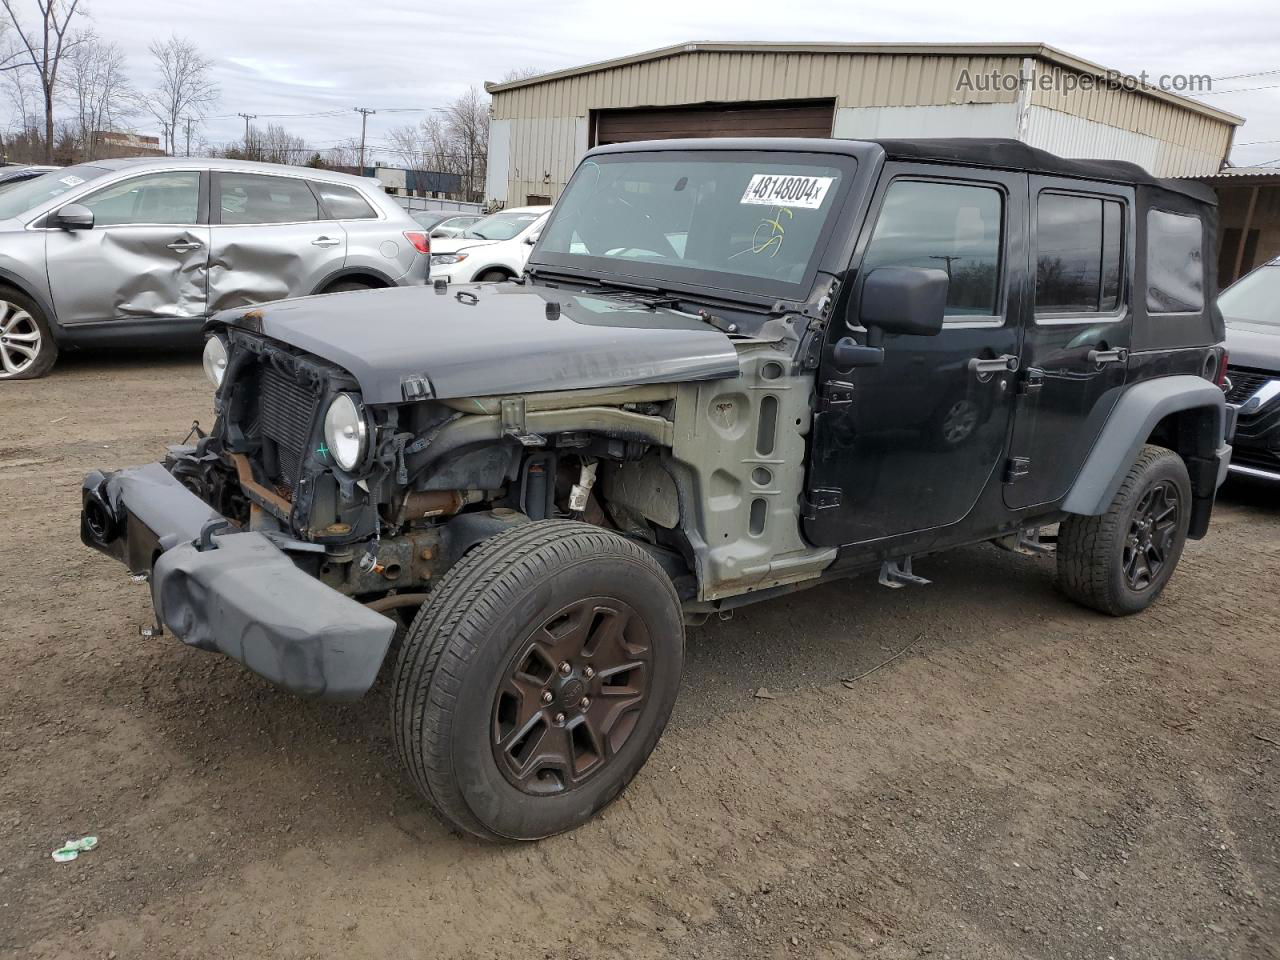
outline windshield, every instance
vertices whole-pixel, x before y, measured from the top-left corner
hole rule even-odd
[[[707,151],[601,155],[585,160],[572,179],[541,236],[535,256],[538,262],[661,280],[680,281],[777,296],[797,296],[812,279],[817,257],[856,163],[851,157],[773,152]]]
[[[1218,306],[1229,326],[1234,321],[1280,326],[1280,263],[1258,268],[1231,286],[1219,296]]]
[[[538,212],[507,212],[494,214],[479,221],[465,231],[464,237],[491,240],[507,240],[515,237],[543,215]]]
[[[15,184],[0,194],[0,220],[15,217],[41,204],[85,183],[111,172],[104,168],[87,164],[82,164],[46,173],[41,176]]]

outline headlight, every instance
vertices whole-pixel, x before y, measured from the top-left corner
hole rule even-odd
[[[353,470],[364,458],[367,444],[367,427],[358,404],[349,394],[339,394],[332,401],[325,415],[324,434],[329,451],[337,465],[347,471]]]
[[[211,336],[206,342],[203,352],[203,367],[207,377],[216,388],[220,386],[226,371],[228,357],[225,345],[221,338],[217,336]]]
[[[434,266],[450,265],[462,262],[469,256],[464,253],[458,253],[456,254],[445,254],[433,255],[430,263]]]

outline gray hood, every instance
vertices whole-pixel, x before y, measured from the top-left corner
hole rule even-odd
[[[434,397],[450,398],[726,378],[738,375],[738,359],[730,338],[698,318],[672,310],[651,310],[612,299],[514,283],[465,285],[437,293],[432,286],[402,287],[301,298],[220,313],[213,322],[245,327],[328,360],[351,373],[360,384],[366,403],[395,403],[405,399],[401,384],[408,378],[428,378]]]
[[[1261,324],[1227,317],[1226,344],[1231,365],[1263,370],[1280,372],[1280,328],[1274,324]]]

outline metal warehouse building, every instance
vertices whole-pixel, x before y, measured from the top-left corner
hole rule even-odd
[[[1216,175],[1226,158],[1239,117],[1146,85],[1104,83],[1119,74],[1042,44],[985,44],[689,43],[511,82],[485,85],[492,97],[487,193],[490,200],[506,206],[555,201],[582,155],[590,146],[630,140],[720,136],[810,136],[848,138],[964,137],[1013,137],[1064,156],[1130,160],[1163,177]]]

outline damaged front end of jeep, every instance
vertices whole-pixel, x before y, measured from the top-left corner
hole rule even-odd
[[[775,464],[801,462],[804,442],[797,430],[779,431],[796,450],[762,444],[755,421],[764,408],[772,426],[809,417],[808,390],[794,389],[804,372],[793,368],[794,334],[779,323],[778,339],[732,338],[692,317],[655,318],[654,311],[620,304],[608,324],[582,323],[576,353],[548,353],[540,370],[517,372],[472,335],[436,354],[461,366],[489,355],[467,380],[480,388],[467,395],[408,363],[352,374],[356,362],[336,347],[329,351],[345,364],[264,333],[259,310],[216,324],[205,364],[219,380],[212,431],[169,449],[164,462],[85,478],[81,530],[83,542],[121,560],[136,578],[149,580],[158,623],[188,644],[228,655],[275,683],[303,695],[356,698],[372,685],[395,633],[426,600],[434,583],[472,547],[514,525],[566,517],[606,527],[642,544],[659,562],[692,612],[711,610],[717,598],[815,575],[831,558],[766,530],[773,505],[787,514],[775,529],[793,531],[799,491]],[[512,285],[476,295],[509,317],[534,296],[543,323],[552,323],[549,294]],[[593,359],[593,337],[599,338],[601,358],[615,356],[627,329],[644,338],[624,354],[645,367],[619,372]],[[779,475],[749,509],[740,491],[763,471]],[[511,391],[520,376],[565,389]],[[649,341],[671,356],[645,357]]]

